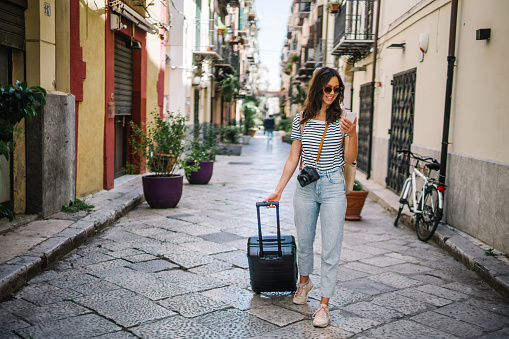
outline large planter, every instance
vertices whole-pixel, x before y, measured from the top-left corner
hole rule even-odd
[[[176,175],[168,177],[158,177],[154,175],[147,175],[142,177],[142,180],[144,195],[147,202],[151,208],[171,208],[176,207],[181,198],[183,186],[183,175]]]
[[[200,168],[197,172],[193,172],[189,174],[186,178],[190,184],[208,184],[212,176],[213,172],[213,161],[201,161],[200,164]],[[187,162],[187,165],[191,165],[194,163],[192,162]]]
[[[242,145],[240,144],[220,144],[219,150],[219,154],[222,155],[241,155],[242,147]]]
[[[367,196],[369,192],[368,190],[363,190],[361,191],[351,191],[346,195],[347,199],[347,208],[345,216],[345,220],[361,220],[361,212],[365,202]]]
[[[242,142],[242,144],[246,145],[247,143],[248,145],[251,137],[250,135],[243,135],[241,136],[240,137],[240,138]]]
[[[330,13],[338,13],[339,11],[339,3],[334,3],[330,4]]]
[[[252,137],[254,137],[256,134],[258,130],[257,128],[252,128],[248,129],[248,135]]]

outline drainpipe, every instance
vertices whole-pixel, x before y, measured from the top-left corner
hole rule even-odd
[[[326,28],[325,35],[325,39],[323,42],[322,50],[323,52],[323,63],[322,67],[327,67],[327,42],[328,36],[329,24],[328,24],[330,12],[326,9],[326,6],[324,6],[325,16],[326,22],[325,26]]]
[[[449,40],[449,47],[447,61],[448,65],[447,70],[446,92],[445,101],[444,117],[441,156],[439,179],[439,183],[443,186],[445,183],[447,162],[448,148],[449,140],[448,142],[449,134],[452,95],[454,71],[454,64],[456,59],[455,54],[456,31],[457,21],[458,0],[451,0],[451,7],[450,29]]]
[[[371,175],[372,159],[373,133],[374,108],[375,80],[376,75],[377,55],[378,50],[377,45],[379,30],[380,11],[381,5],[382,0],[378,0],[377,7],[376,21],[374,41],[373,54],[372,80],[371,83],[371,102],[370,109],[369,134],[369,147],[367,169],[367,174],[366,179],[370,179]]]

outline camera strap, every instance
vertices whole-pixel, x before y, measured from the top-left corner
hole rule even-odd
[[[317,167],[318,162],[321,152],[323,144],[327,129],[328,129],[329,123],[327,122],[322,136],[321,141],[317,155],[315,162],[315,166]],[[301,145],[301,154],[300,161],[299,170],[302,170],[303,157],[302,154],[303,150]],[[301,124],[301,143],[304,129],[307,122],[305,122]]]

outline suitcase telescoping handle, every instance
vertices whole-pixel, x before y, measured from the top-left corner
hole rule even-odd
[[[277,230],[278,252],[278,256],[282,258],[281,241],[280,223],[279,212],[279,202],[257,202],[256,205],[257,209],[258,225],[258,236],[260,248],[260,257],[264,257],[263,246],[263,242],[261,226],[260,211],[260,207],[262,206],[266,206],[275,205],[276,207]]]

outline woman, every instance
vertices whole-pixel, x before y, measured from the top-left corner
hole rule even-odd
[[[303,165],[315,167],[319,175],[319,179],[303,187],[298,183],[294,198],[294,221],[296,226],[298,246],[297,253],[300,278],[293,300],[294,304],[306,304],[309,293],[315,288],[309,276],[313,271],[313,244],[316,232],[317,219],[320,214],[322,241],[321,270],[321,300],[319,309],[313,314],[313,325],[317,327],[326,327],[329,323],[328,302],[334,292],[340,256],[346,206],[345,182],[343,176],[344,160],[353,163],[357,156],[357,145],[356,118],[353,123],[346,119],[341,119],[341,104],[344,98],[344,85],[337,71],[331,68],[325,67],[316,71],[311,82],[304,110],[295,116],[291,132],[292,146],[281,177],[274,192],[265,201],[279,201],[285,187],[295,171],[302,153]],[[327,128],[320,156],[315,164],[322,136],[327,125]]]

